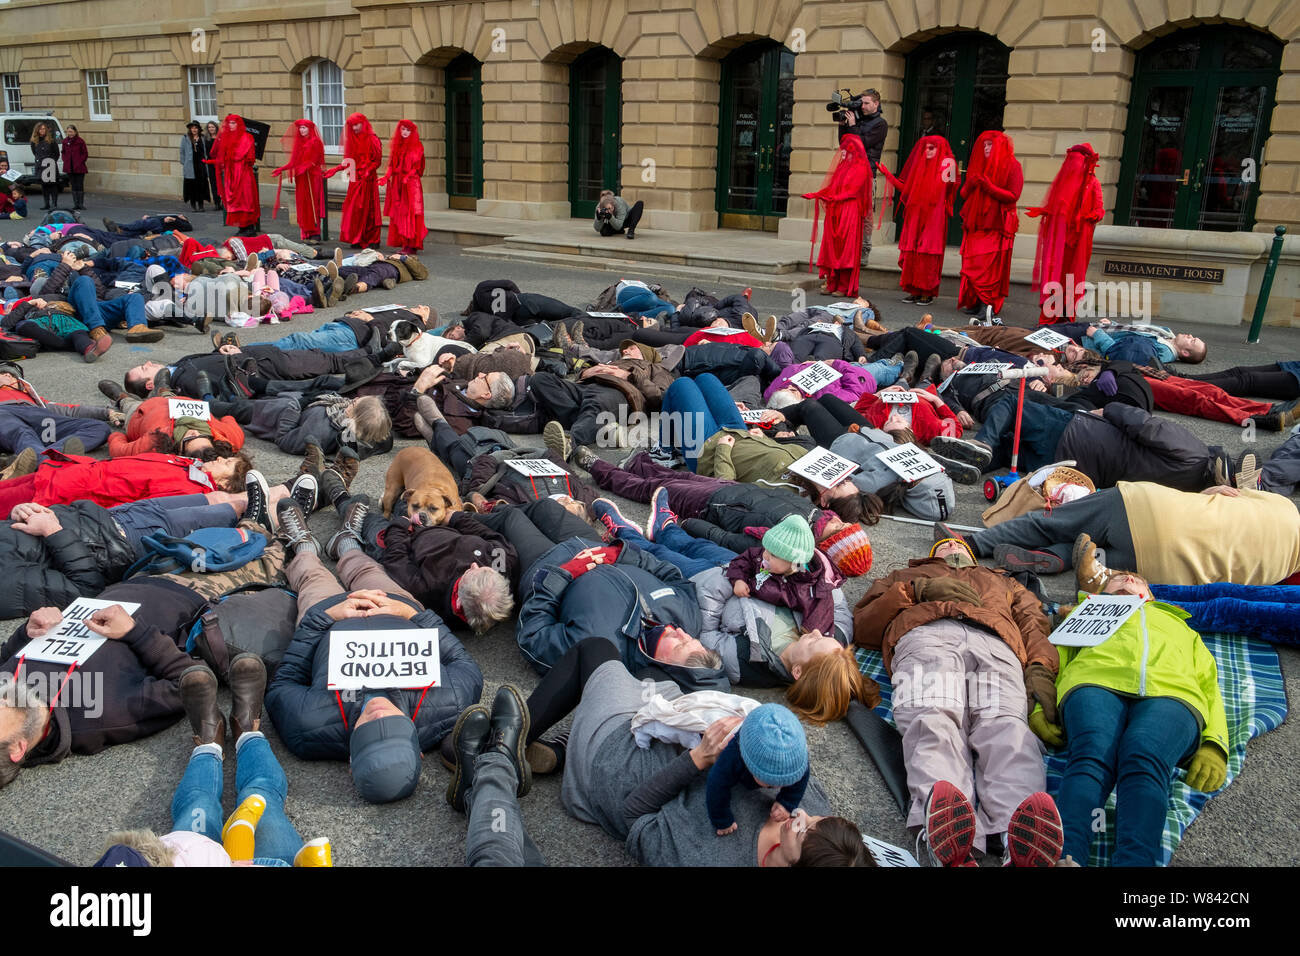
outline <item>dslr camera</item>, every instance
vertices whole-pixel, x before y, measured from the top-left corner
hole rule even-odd
[[[612,218],[614,210],[607,206],[597,206],[595,215],[597,220],[603,222],[610,221]]]
[[[848,88],[833,90],[830,101],[825,106],[826,110],[832,114],[832,119],[839,124],[855,125],[862,120],[862,95],[853,96]],[[851,121],[849,114],[853,114]]]

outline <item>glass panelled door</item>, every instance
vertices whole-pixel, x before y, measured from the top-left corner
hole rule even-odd
[[[483,197],[482,180],[482,142],[480,64],[471,54],[461,54],[446,67],[446,182],[450,209],[476,209],[476,200]]]
[[[609,189],[617,193],[620,188],[621,60],[609,49],[596,48],[580,56],[570,67],[570,106],[569,195],[572,217],[593,218],[597,200],[602,189]]]
[[[1268,37],[1250,31],[1217,27],[1180,31],[1141,52],[1135,76],[1115,220],[1120,225],[1219,231],[1249,230],[1253,227],[1260,158],[1268,130],[1282,45]]]
[[[718,210],[722,227],[774,230],[787,210],[793,123],[794,54],[777,44],[751,44],[732,53],[722,64],[718,181]]]
[[[973,142],[984,130],[1002,130],[1010,50],[994,38],[978,33],[962,33],[944,37],[920,47],[909,56],[906,69],[902,124],[900,134],[899,171],[917,140],[926,135],[940,135],[947,139],[959,164],[958,174],[963,174]],[[961,241],[961,219],[955,214],[950,224],[948,242],[955,245]],[[907,210],[901,209],[898,218],[899,225]],[[959,213],[961,200],[959,196],[955,211]]]

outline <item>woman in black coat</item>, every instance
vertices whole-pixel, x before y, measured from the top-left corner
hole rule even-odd
[[[224,209],[217,180],[217,165],[207,165],[203,167],[206,171],[210,195],[217,211]],[[215,147],[215,143],[219,132],[218,125],[210,120],[205,126],[203,138],[208,157],[212,157]]]
[[[44,211],[57,207],[58,193],[58,163],[60,156],[59,146],[54,137],[52,129],[47,123],[41,122],[34,127],[31,139],[31,145],[36,168],[36,174],[40,178],[45,205],[41,207]]]
[[[204,138],[200,125],[192,120],[186,127],[186,134],[182,139],[180,145],[180,158],[183,180],[183,200],[188,202],[192,211],[204,211],[204,204],[210,200],[207,166],[202,163],[210,157],[209,142]]]

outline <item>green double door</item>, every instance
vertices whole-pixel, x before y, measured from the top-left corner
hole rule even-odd
[[[1213,27],[1180,31],[1153,44],[1139,55],[1133,86],[1115,219],[1117,224],[1145,227],[1221,231],[1250,230],[1253,226],[1262,148],[1267,137],[1283,45],[1254,31]]]
[[[593,218],[600,191],[607,188],[618,194],[620,190],[621,65],[619,57],[607,48],[597,47],[577,58],[570,67],[569,197],[572,217]]]
[[[794,53],[774,43],[754,43],[733,52],[722,62],[717,203],[720,227],[775,231],[787,211],[793,126]]]
[[[909,55],[906,67],[899,145],[898,169],[890,169],[896,174],[900,172],[915,143],[925,135],[941,135],[948,141],[958,165],[959,184],[964,174],[974,141],[983,131],[1003,129],[1010,49],[991,36],[973,32],[952,34],[923,45]],[[960,196],[949,227],[948,243],[955,246],[961,242]],[[897,216],[900,227],[906,208]]]

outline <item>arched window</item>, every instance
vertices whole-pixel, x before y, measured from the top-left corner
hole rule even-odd
[[[1214,26],[1180,30],[1151,44],[1137,55],[1114,222],[1121,225],[1215,231],[1249,230],[1253,227],[1261,154],[1268,135],[1283,45],[1267,35],[1248,29]]]
[[[346,115],[344,82],[342,70],[331,60],[319,59],[312,62],[303,73],[303,93],[304,117],[314,122],[319,130],[327,152],[339,153],[344,119]]]

